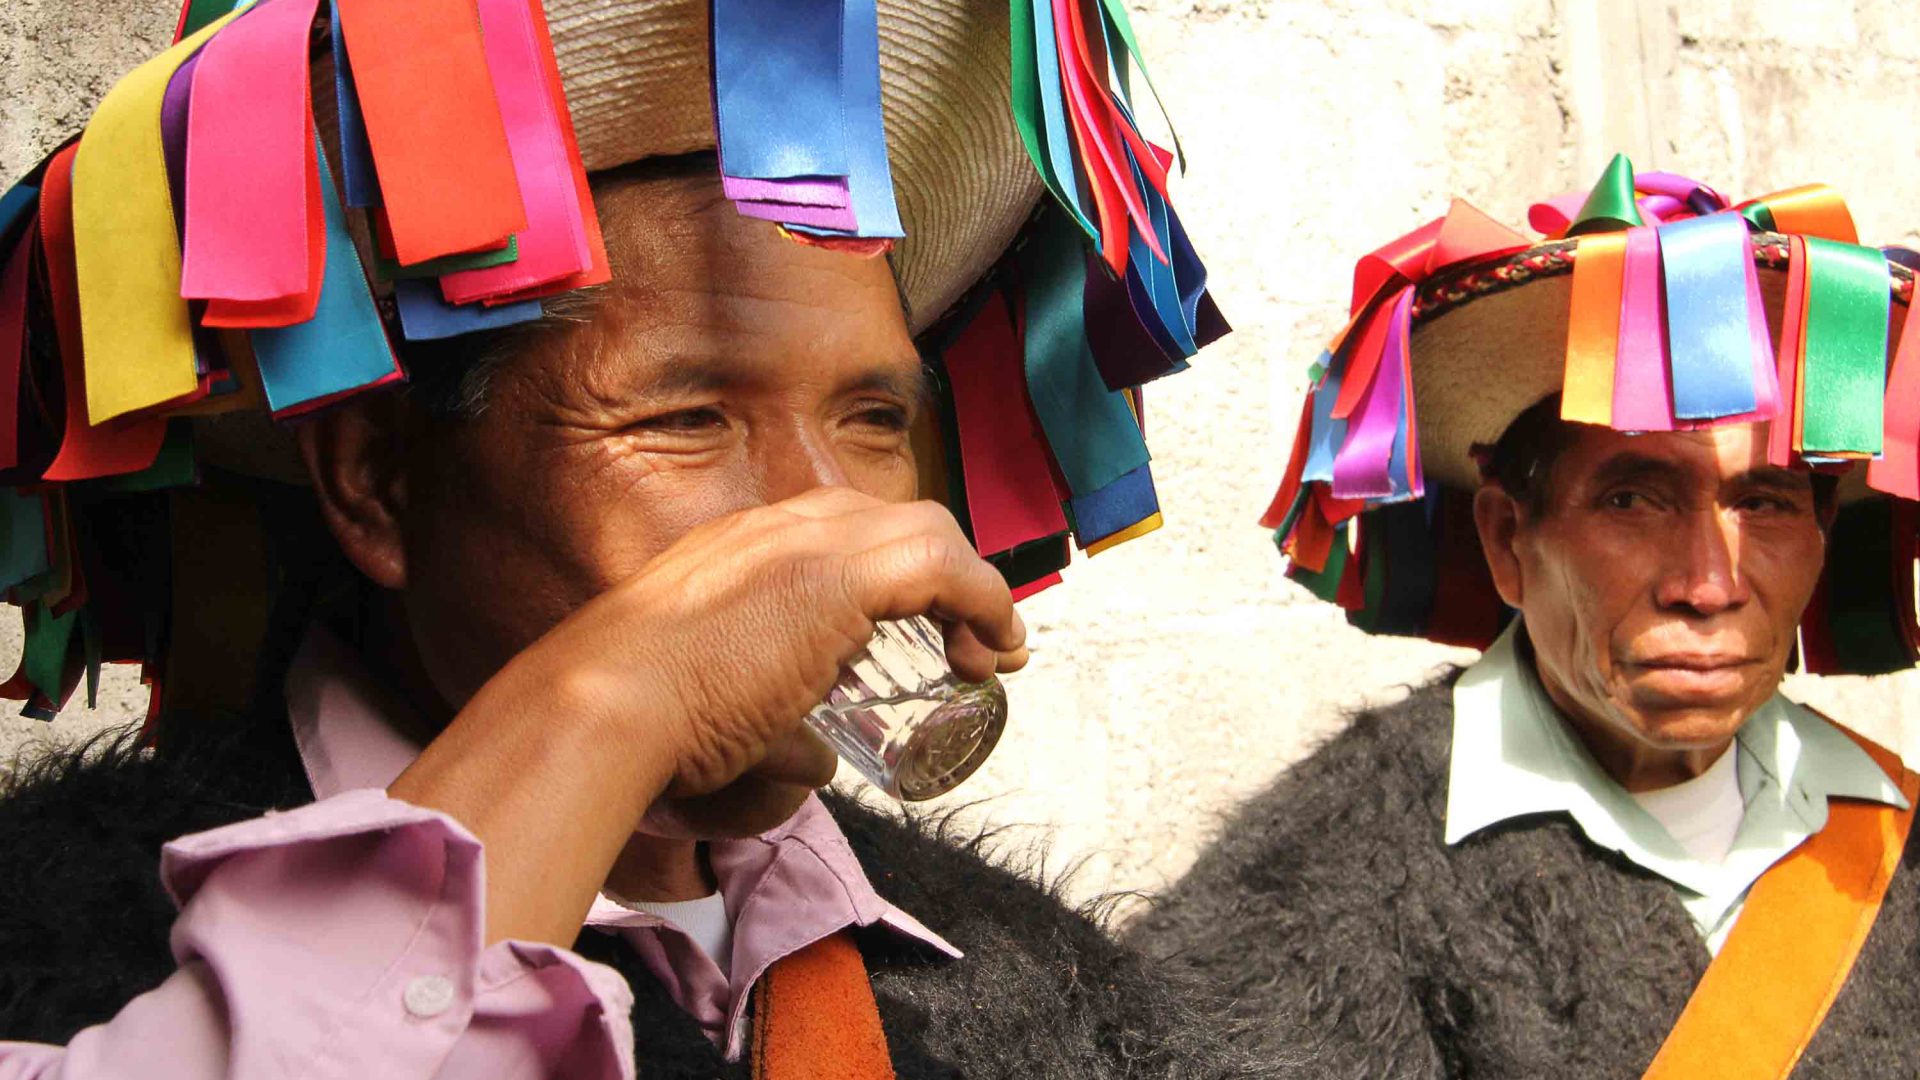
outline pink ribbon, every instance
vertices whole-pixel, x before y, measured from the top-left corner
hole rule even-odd
[[[307,61],[309,36],[318,0],[265,0],[217,34],[199,54],[188,120],[186,221],[181,292],[184,297],[262,302],[305,294],[309,289],[309,178],[316,175]]]
[[[1616,357],[1612,425],[1617,431],[1673,431],[1673,395],[1668,357],[1658,232],[1652,226],[1628,229],[1622,296],[1622,310]]]
[[[494,80],[516,177],[527,214],[527,228],[517,235],[518,257],[513,263],[446,274],[441,279],[445,298],[456,305],[521,292],[561,280],[590,269],[593,261],[580,202],[576,193],[566,131],[549,89],[540,53],[542,45],[532,21],[531,0],[478,0],[488,70]]]
[[[1405,486],[1395,486],[1392,468],[1396,438],[1400,436],[1408,413],[1405,376],[1408,366],[1408,343],[1414,287],[1407,286],[1392,300],[1382,354],[1374,376],[1349,421],[1346,440],[1334,458],[1332,492],[1338,499],[1379,499],[1407,493]]]

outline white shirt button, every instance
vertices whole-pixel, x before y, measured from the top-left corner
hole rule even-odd
[[[435,1017],[446,1011],[454,1002],[455,988],[451,980],[443,976],[434,975],[415,978],[408,983],[403,994],[404,1006],[413,1016],[424,1019]]]

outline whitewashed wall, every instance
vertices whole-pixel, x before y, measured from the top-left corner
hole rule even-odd
[[[1034,666],[1010,681],[1015,720],[1001,749],[959,799],[988,799],[971,812],[1004,823],[1032,823],[1050,841],[1054,866],[1082,863],[1076,890],[1157,889],[1188,865],[1224,808],[1265,783],[1338,726],[1341,709],[1408,684],[1464,654],[1412,642],[1366,638],[1284,580],[1266,534],[1254,525],[1281,467],[1306,366],[1342,317],[1353,257],[1439,213],[1455,194],[1518,226],[1534,198],[1589,185],[1616,149],[1642,167],[1685,172],[1737,196],[1820,179],[1847,193],[1866,239],[1888,242],[1920,240],[1920,170],[1914,169],[1920,78],[1920,22],[1893,0],[1465,0],[1370,2],[1136,0],[1137,28],[1194,164],[1178,200],[1237,333],[1148,395],[1149,417],[1167,529],[1085,564],[1027,608],[1037,644]],[[177,0],[14,0],[0,7],[0,175],[17,175],[79,121],[107,84],[169,33]],[[1794,683],[1791,691],[1909,751],[1920,751],[1920,677]],[[43,733],[36,724],[2,721],[0,754]],[[129,716],[125,679],[104,715]],[[84,731],[90,718],[68,715],[55,730]]]

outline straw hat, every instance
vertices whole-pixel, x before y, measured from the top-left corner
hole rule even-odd
[[[905,237],[896,248],[894,264],[917,333],[939,316],[1002,255],[1044,190],[1020,143],[1009,102],[1009,8],[997,0],[878,0],[883,116]],[[553,40],[585,167],[595,172],[649,157],[715,148],[708,0],[552,0],[546,5]]]
[[[1703,184],[1669,174],[1639,173],[1618,157],[1591,193],[1560,196],[1532,207],[1533,239],[1456,200],[1447,215],[1370,253],[1356,265],[1352,320],[1321,353],[1286,474],[1263,521],[1290,560],[1289,572],[1368,630],[1483,648],[1508,616],[1488,576],[1470,511],[1485,455],[1523,412],[1558,394],[1562,419],[1640,433],[1766,421],[1771,459],[1841,473],[1841,510],[1820,587],[1802,623],[1802,657],[1810,671],[1868,673],[1910,667],[1920,653],[1914,582],[1920,536],[1920,337],[1906,321],[1920,254],[1860,246],[1844,202],[1823,185],[1795,188],[1735,205]]]

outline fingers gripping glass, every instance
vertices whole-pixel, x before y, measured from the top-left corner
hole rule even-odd
[[[893,797],[906,801],[926,800],[951,790],[973,773],[992,751],[1005,725],[1007,705],[1004,689],[995,677],[977,684],[960,681],[947,664],[942,632],[929,618],[880,621],[867,648],[844,668],[833,690],[806,717],[809,727],[867,779]]]

